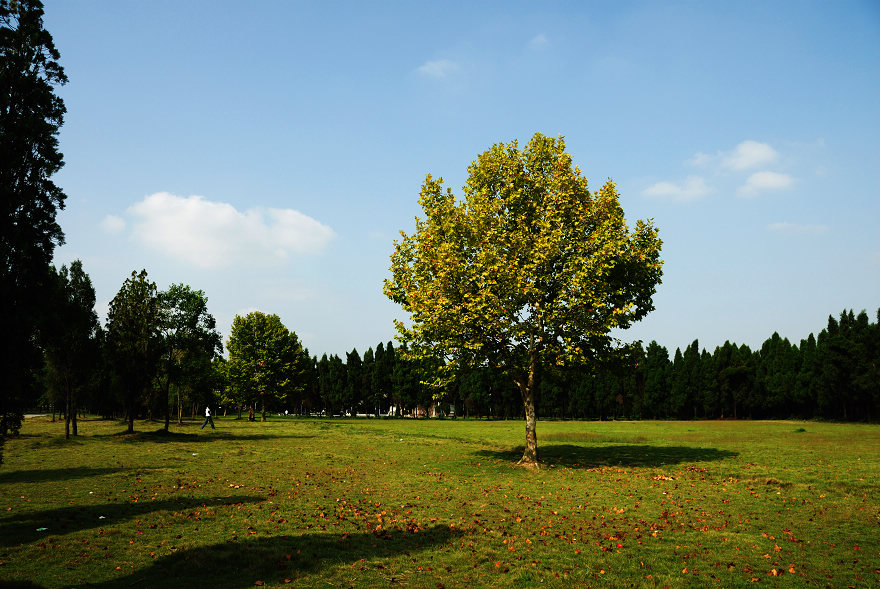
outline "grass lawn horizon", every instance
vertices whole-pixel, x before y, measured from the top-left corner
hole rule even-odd
[[[124,423],[91,419],[79,421],[80,437],[64,440],[64,424],[41,417],[26,419],[20,437],[8,439],[0,472],[0,586],[54,587],[271,586],[439,587],[630,586],[638,587],[877,586],[880,578],[880,425],[784,421],[538,421],[539,470],[519,467],[525,435],[522,421],[270,418],[265,424],[215,416],[216,430],[200,429],[201,419],[174,425],[166,435],[158,422],[135,422],[136,434],[125,434]]]

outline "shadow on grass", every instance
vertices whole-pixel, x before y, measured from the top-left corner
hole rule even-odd
[[[156,443],[182,442],[191,443],[205,443],[217,440],[240,440],[253,441],[279,439],[306,439],[311,438],[315,436],[284,433],[249,433],[245,434],[233,433],[219,429],[208,431],[185,433],[172,431],[168,432],[161,428],[153,431],[135,431],[134,433],[120,432],[109,434],[101,434],[94,437],[127,443],[134,443],[144,441],[148,441]]]
[[[239,495],[224,497],[183,497],[154,501],[126,502],[79,506],[69,506],[55,509],[17,514],[0,519],[0,548],[30,543],[53,535],[66,534],[86,529],[110,526],[121,521],[142,517],[149,513],[165,510],[181,511],[214,506],[224,506],[265,501],[267,497]]]
[[[132,586],[147,587],[164,587],[173,579],[175,587],[206,587],[226,589],[254,586],[257,580],[265,584],[277,584],[289,579],[312,586],[322,584],[319,579],[309,580],[306,576],[320,571],[329,566],[355,563],[364,560],[361,566],[382,570],[383,564],[370,561],[391,558],[403,554],[410,555],[460,536],[462,532],[444,525],[437,526],[416,531],[402,531],[386,532],[380,535],[367,532],[355,534],[329,534],[311,533],[299,536],[238,540],[183,550],[156,559],[151,566],[118,578],[99,583],[90,583],[82,587],[123,588]],[[391,585],[406,579],[388,579]],[[354,569],[348,576],[357,575]]]
[[[606,466],[652,467],[691,462],[713,461],[738,456],[736,452],[711,448],[699,448],[683,446],[619,445],[603,446],[587,446],[567,444],[538,444],[538,454],[542,463],[549,464],[556,464],[572,468],[590,468]],[[478,456],[514,462],[522,457],[524,450],[523,445],[509,450],[483,450],[476,452]]]
[[[0,484],[29,483],[37,483],[53,481],[61,481],[98,476],[119,472],[121,468],[106,468],[74,467],[72,468],[60,468],[29,470],[22,470],[7,472],[0,472]]]

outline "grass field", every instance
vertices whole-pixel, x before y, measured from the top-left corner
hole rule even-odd
[[[880,586],[880,426],[797,422],[538,422],[539,452],[545,463],[538,471],[515,466],[525,437],[523,422],[281,419],[256,424],[219,418],[214,432],[193,421],[162,436],[157,423],[136,422],[137,435],[124,435],[120,422],[81,421],[79,438],[65,441],[62,424],[34,417],[26,421],[21,437],[7,441],[5,463],[0,468],[0,578],[8,585],[123,587],[195,586],[521,587],[580,585],[613,587]]]

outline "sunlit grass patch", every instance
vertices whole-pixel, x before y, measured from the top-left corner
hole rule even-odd
[[[634,444],[647,442],[648,438],[643,435],[610,435],[593,432],[555,432],[542,435],[541,440],[547,442],[574,442],[597,443],[630,443]]]

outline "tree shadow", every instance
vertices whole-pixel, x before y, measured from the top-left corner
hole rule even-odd
[[[303,581],[302,576],[319,571],[325,566],[389,558],[404,554],[409,555],[461,536],[463,532],[445,525],[437,525],[430,528],[379,533],[333,534],[310,533],[303,535],[247,540],[237,540],[184,550],[156,559],[151,566],[118,578],[98,583],[89,583],[81,587],[122,588],[133,586],[155,587],[166,586],[171,578],[177,586],[207,586],[220,589],[240,588],[254,586],[256,581],[274,585],[285,579],[297,579]]]
[[[0,547],[7,547],[30,543],[50,535],[68,533],[103,526],[108,526],[122,521],[141,517],[148,513],[165,510],[179,511],[214,506],[224,506],[265,501],[267,497],[243,495],[222,497],[200,497],[184,496],[157,501],[150,501],[107,503],[98,505],[70,506],[49,510],[21,513],[0,519]]]
[[[43,482],[67,480],[91,477],[120,472],[121,468],[106,468],[74,467],[72,468],[38,469],[32,470],[21,470],[5,472],[0,472],[0,484],[29,483],[39,483]]]
[[[690,462],[714,461],[738,456],[737,452],[712,448],[699,448],[683,446],[619,445],[607,446],[585,446],[569,444],[540,444],[537,452],[542,463],[560,465],[572,468],[592,468],[606,466],[653,467]],[[523,445],[509,450],[478,450],[476,454],[483,457],[514,462],[522,457],[524,450]]]
[[[256,441],[278,439],[308,439],[316,436],[285,433],[281,434],[275,433],[270,434],[264,433],[242,434],[226,432],[219,430],[213,430],[209,432],[197,433],[167,432],[163,428],[153,431],[137,431],[132,433],[122,432],[95,435],[94,437],[108,439],[112,441],[126,443],[134,443],[146,441],[157,443],[183,442],[190,443],[207,443],[218,440],[230,441],[235,440]]]

